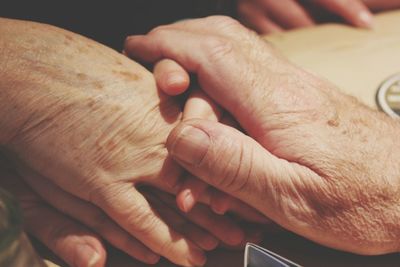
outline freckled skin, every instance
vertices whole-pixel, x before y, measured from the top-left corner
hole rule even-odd
[[[127,80],[136,81],[140,79],[140,76],[137,74],[133,72],[117,70],[113,70],[113,73],[120,77],[121,78],[122,76],[122,78]]]
[[[2,20],[0,30],[4,35],[0,42],[15,42],[14,46],[9,48],[8,54],[13,54],[16,50],[20,56],[8,62],[7,68],[18,75],[12,76],[9,80],[1,79],[0,88],[13,88],[13,90],[0,90],[0,103],[9,103],[0,107],[0,114],[7,113],[15,108],[19,110],[0,122],[1,129],[10,129],[0,135],[0,140],[15,157],[68,192],[86,201],[93,201],[105,191],[112,195],[112,190],[121,190],[121,186],[130,191],[136,183],[146,183],[168,190],[166,180],[180,176],[181,170],[172,160],[165,164],[167,153],[164,144],[170,131],[181,119],[181,110],[174,100],[158,92],[153,75],[143,67],[111,49],[80,36],[49,26],[32,27],[23,22]],[[33,48],[25,49],[32,40],[38,40]],[[16,35],[15,27],[24,35]]]

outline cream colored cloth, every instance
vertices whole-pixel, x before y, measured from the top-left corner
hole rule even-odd
[[[299,30],[264,37],[285,54],[289,59],[308,70],[321,75],[333,82],[343,91],[356,97],[372,107],[376,107],[375,97],[377,89],[384,80],[396,73],[400,73],[400,11],[395,11],[376,16],[375,26],[373,30],[363,30],[334,24]]]

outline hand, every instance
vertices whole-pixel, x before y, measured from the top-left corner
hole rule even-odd
[[[106,261],[106,252],[101,237],[105,238],[120,249],[145,262],[156,262],[160,257],[147,249],[143,250],[142,246],[104,214],[100,209],[65,192],[45,179],[34,173],[25,174],[25,176],[36,192],[31,189],[25,183],[11,167],[10,163],[1,157],[0,162],[0,185],[13,193],[18,199],[21,205],[27,231],[41,241],[57,255],[70,265],[79,267],[94,266],[104,266]],[[204,250],[213,250],[220,242],[213,236],[219,237],[223,227],[228,233],[231,229],[235,234],[237,226],[233,225],[231,221],[225,217],[213,214],[206,206],[199,205],[189,213],[182,215],[172,208],[174,201],[172,197],[165,193],[148,189],[144,194],[149,202],[153,209],[157,211],[165,222],[188,238]],[[261,242],[253,238],[245,241]],[[39,197],[36,193],[41,194],[44,198]],[[43,225],[43,218],[47,219]],[[71,217],[76,219],[71,221]]]
[[[153,76],[142,67],[112,50],[84,38],[65,31],[39,24],[8,20],[1,20],[2,41],[5,45],[0,55],[14,55],[1,70],[0,93],[2,121],[1,129],[8,129],[0,133],[2,144],[7,151],[8,157],[12,158],[20,175],[33,186],[38,182],[31,177],[44,179],[54,186],[101,211],[100,218],[111,218],[116,226],[130,235],[130,242],[134,242],[136,246],[126,243],[127,235],[107,235],[108,228],[100,221],[99,229],[102,236],[134,257],[152,264],[158,259],[153,254],[165,256],[175,263],[187,266],[204,264],[205,256],[196,244],[173,229],[152,209],[150,204],[136,188],[142,184],[152,185],[166,191],[174,191],[182,171],[167,155],[165,141],[169,133],[181,118],[181,109],[177,102],[156,90]],[[212,233],[231,245],[242,243],[244,233],[233,223],[229,233],[225,227],[215,227]],[[92,220],[88,213],[81,214],[71,210],[72,216],[78,214],[78,220]],[[43,191],[40,196],[46,200],[48,191]]]
[[[153,63],[165,57],[174,60],[187,70],[196,74],[201,88],[214,100],[233,115],[249,136],[229,127],[213,122],[201,120],[186,121],[172,132],[166,145],[171,155],[190,172],[208,183],[246,202],[285,228],[328,246],[361,254],[380,254],[399,251],[400,215],[399,207],[400,173],[400,153],[397,143],[400,125],[383,114],[369,109],[352,98],[341,93],[330,83],[302,70],[285,60],[264,41],[232,19],[221,17],[211,17],[157,28],[145,36],[134,36],[127,39],[125,50],[129,56]]]
[[[177,196],[177,203],[182,212],[188,212],[193,208],[198,201],[205,200],[217,214],[224,214],[228,211],[234,211],[244,218],[261,223],[270,223],[269,219],[256,216],[251,208],[234,198],[212,187],[198,179],[194,178],[189,175],[186,179],[182,178],[180,182],[179,193]],[[237,123],[227,114],[226,114],[205,94],[200,90],[193,88],[185,103],[182,120],[199,119],[205,119],[213,121],[220,121],[226,125],[237,127]],[[170,95],[177,95],[182,93],[188,89],[190,84],[190,80],[189,76],[186,72],[180,65],[173,61],[168,59],[163,59],[155,64],[154,69],[154,75],[158,88]]]
[[[10,167],[9,163],[4,160],[0,155],[0,186],[10,192],[16,197],[20,204],[22,211],[24,225],[26,230],[42,242],[69,265],[80,267],[100,267],[105,265],[106,257],[106,252],[100,237],[92,231],[51,207],[47,204],[34,192],[24,182]],[[73,204],[80,200],[73,199],[66,199],[61,197],[61,200],[73,200],[71,201],[64,201],[63,205],[65,209],[75,209]],[[44,218],[46,218],[46,223],[42,223]],[[113,232],[113,228],[109,229]]]
[[[343,18],[349,23],[357,27],[368,28],[372,27],[372,15],[367,6],[360,0],[352,0],[348,1],[338,0],[314,0],[310,1],[284,0],[277,1],[273,0],[238,0],[238,16],[243,23],[253,29],[262,34],[282,31],[286,29],[291,29],[295,28],[312,26],[316,23],[312,11],[314,6],[315,12],[320,16],[321,10],[330,12]]]
[[[367,5],[370,10],[377,11],[393,10],[394,9],[400,8],[400,1],[398,0],[363,0],[363,2]]]

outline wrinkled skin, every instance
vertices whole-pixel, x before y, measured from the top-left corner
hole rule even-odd
[[[0,30],[2,34],[0,54],[4,62],[1,66],[0,97],[1,105],[0,140],[2,147],[22,178],[34,186],[37,179],[45,179],[62,191],[100,210],[100,216],[106,223],[111,218],[118,229],[131,235],[131,239],[114,240],[131,255],[149,263],[154,263],[157,259],[154,254],[164,256],[175,263],[186,266],[203,265],[206,259],[199,247],[190,240],[171,228],[158,215],[136,187],[143,183],[171,192],[175,190],[177,179],[181,173],[180,168],[167,157],[165,142],[169,133],[181,118],[181,109],[177,100],[168,97],[156,89],[154,78],[146,69],[112,50],[80,36],[46,25],[1,19]],[[237,227],[230,224],[236,236],[225,232],[224,239],[234,237],[232,244],[241,243],[243,236]],[[49,190],[41,196],[46,199]],[[101,230],[106,233],[110,230],[105,228]]]
[[[201,88],[215,101],[232,114],[249,136],[234,129],[215,122],[200,120],[185,121],[171,133],[167,144],[170,154],[191,173],[219,189],[241,199],[284,227],[322,244],[339,249],[362,254],[381,254],[399,251],[400,229],[400,150],[398,144],[400,126],[398,122],[361,104],[355,99],[340,92],[330,83],[295,66],[283,58],[267,43],[232,19],[224,17],[210,17],[157,28],[145,36],[133,36],[127,39],[125,49],[128,54],[136,59],[154,63],[165,57],[174,60],[188,71],[196,74]]]
[[[2,157],[0,157],[0,186],[14,195],[19,202],[22,212],[25,230],[36,237],[71,266],[83,267],[88,265],[87,263],[93,259],[98,263],[92,265],[93,267],[104,266],[106,257],[106,253],[100,237],[90,230],[51,207],[36,194],[10,166],[10,164]],[[76,204],[64,200],[63,204],[68,210],[71,204]],[[42,223],[44,218],[46,218],[46,223]]]

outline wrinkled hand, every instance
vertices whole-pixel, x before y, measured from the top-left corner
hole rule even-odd
[[[186,266],[201,265],[205,263],[205,256],[199,247],[170,226],[136,188],[143,183],[170,192],[174,191],[182,171],[168,156],[164,145],[168,135],[181,118],[181,109],[178,102],[157,91],[153,77],[147,70],[112,50],[79,36],[56,28],[38,24],[6,20],[2,20],[0,27],[4,48],[13,58],[1,69],[1,73],[15,73],[1,80],[0,101],[7,107],[10,102],[10,110],[0,123],[8,130],[3,145],[19,173],[33,188],[41,178],[68,194],[101,211],[92,217],[90,212],[81,214],[79,210],[62,211],[80,220],[92,220],[97,227],[87,225],[99,231],[106,240],[133,256],[148,263],[154,263],[158,258],[155,254],[164,256],[175,263]],[[227,224],[217,223],[207,230],[231,246],[243,242],[243,232],[233,223]],[[110,217],[123,235],[110,234],[107,224]],[[41,190],[37,186],[36,191],[51,203],[57,201],[48,197],[50,190]],[[206,221],[215,220],[211,215]]]
[[[58,256],[70,265],[80,267],[95,266],[104,266],[106,261],[106,250],[102,243],[103,238],[134,257],[146,262],[154,262],[158,260],[159,256],[146,249],[122,229],[109,218],[97,207],[71,195],[34,173],[24,173],[28,184],[32,186],[33,191],[11,167],[13,165],[4,158],[0,158],[0,186],[13,193],[20,202],[24,219],[26,230],[42,242]],[[149,202],[151,206],[167,224],[181,233],[203,249],[208,250],[214,249],[219,243],[215,236],[219,237],[222,229],[235,232],[236,226],[226,217],[215,215],[205,205],[199,205],[189,213],[184,216],[177,211],[177,206],[174,210],[174,199],[171,195],[161,192],[154,193],[154,189],[147,188],[145,192],[141,191]],[[252,232],[252,242],[260,242]],[[46,218],[46,224],[43,224],[43,218]]]
[[[201,88],[214,100],[233,115],[249,136],[234,129],[215,122],[200,120],[185,121],[172,132],[167,143],[170,154],[191,173],[217,188],[241,199],[286,228],[327,246],[362,254],[380,254],[399,251],[400,221],[399,195],[400,189],[400,153],[397,143],[400,125],[383,114],[365,107],[353,98],[341,93],[330,83],[302,70],[285,60],[264,41],[232,19],[221,17],[211,17],[157,28],[145,36],[134,36],[127,39],[125,50],[131,57],[152,63],[165,57],[174,60],[187,70],[196,74]]]
[[[105,249],[99,236],[84,226],[79,224],[67,216],[52,208],[45,202],[31,189],[26,184],[4,159],[0,155],[0,186],[15,195],[21,206],[24,224],[28,232],[33,235],[71,266],[84,267],[90,266],[95,267],[105,266],[106,253]],[[75,204],[80,200],[73,198],[65,198],[65,194],[54,186],[50,192],[58,193],[62,193],[58,199],[63,203],[63,208],[67,210],[75,210]],[[94,210],[83,209],[83,212],[90,212]],[[110,228],[111,233],[115,233],[113,227]],[[45,217],[47,223],[42,223]],[[82,212],[78,210],[75,212]]]
[[[236,211],[243,217],[249,220],[254,220],[258,222],[265,223],[270,222],[265,218],[259,220],[253,215],[253,211],[244,206],[240,201],[212,187],[198,179],[189,175],[185,178],[181,178],[179,188],[179,193],[177,196],[177,203],[180,209],[184,212],[189,212],[196,204],[200,200],[206,201],[216,214],[224,214],[228,211]],[[197,86],[192,84],[192,90],[188,97],[184,106],[182,120],[197,119],[206,119],[212,121],[218,121],[236,128],[237,123],[217,105],[202,91],[195,87]],[[188,73],[178,64],[174,61],[169,59],[164,59],[154,64],[154,75],[158,88],[169,95],[177,95],[186,91],[190,85],[190,79]]]
[[[288,0],[282,0],[278,1],[272,0],[238,0],[238,15],[240,20],[246,25],[262,34],[277,32],[288,29],[313,26],[316,22],[316,16],[327,11],[341,17],[350,24],[357,27],[370,28],[373,20],[372,15],[365,3],[360,0],[352,0],[348,1],[338,0],[314,0],[310,1]]]

